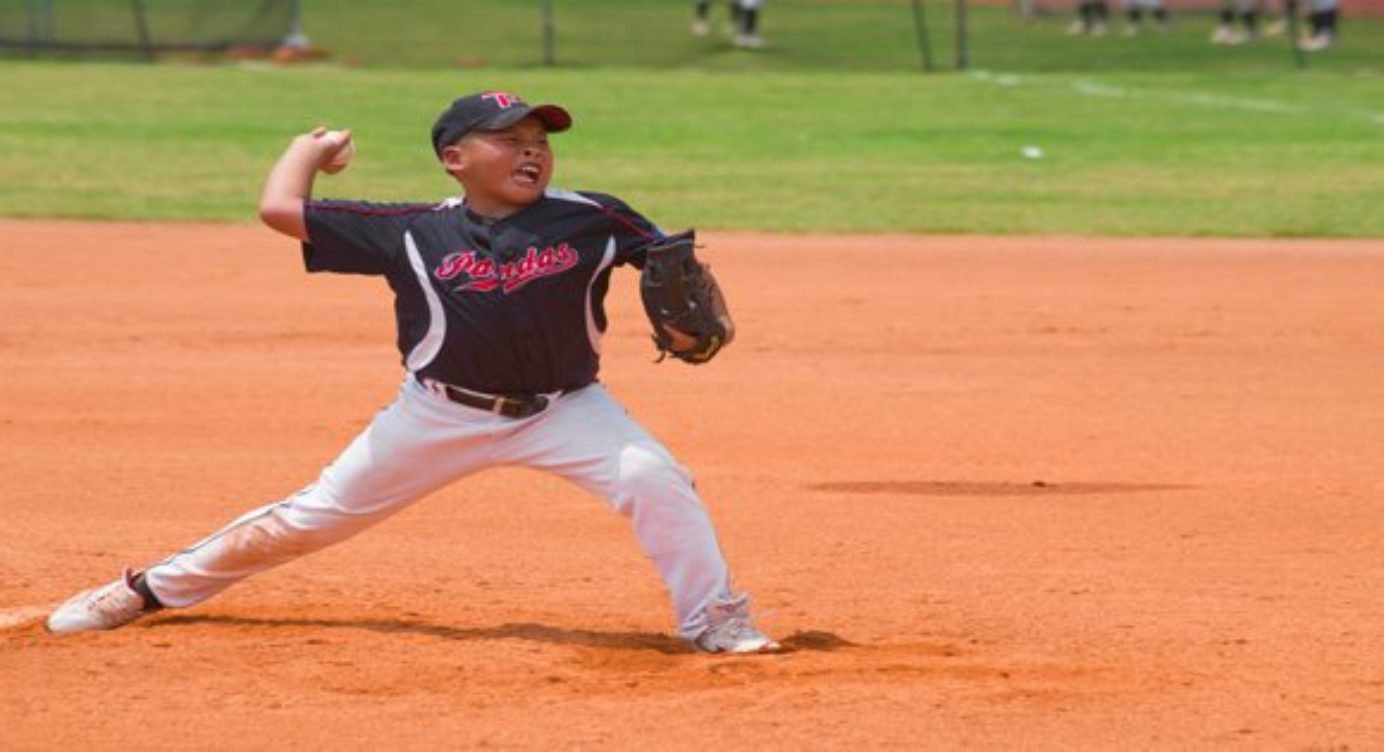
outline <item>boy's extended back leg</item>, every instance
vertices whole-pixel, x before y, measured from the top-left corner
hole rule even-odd
[[[248,512],[202,541],[146,569],[139,578],[124,578],[74,597],[57,609],[49,620],[50,629],[67,632],[115,628],[148,612],[148,598],[139,599],[138,590],[143,587],[164,607],[186,607],[202,602],[245,578],[346,539],[378,523],[436,489],[488,464],[489,424],[457,420],[454,414],[439,412],[456,406],[440,404],[413,382],[407,382],[397,401],[381,412],[313,484],[286,499]]]

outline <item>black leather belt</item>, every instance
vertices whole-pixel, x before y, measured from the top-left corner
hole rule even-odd
[[[550,403],[546,395],[487,395],[469,391],[438,382],[434,382],[448,399],[459,404],[497,414],[503,417],[515,419],[530,417],[544,411]]]

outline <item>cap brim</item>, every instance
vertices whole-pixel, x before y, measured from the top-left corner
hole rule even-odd
[[[570,114],[563,108],[557,105],[549,104],[543,104],[529,108],[521,107],[513,108],[501,113],[477,130],[500,130],[507,128],[525,118],[531,116],[535,117],[542,123],[548,132],[560,132],[568,130],[573,125],[573,120]]]

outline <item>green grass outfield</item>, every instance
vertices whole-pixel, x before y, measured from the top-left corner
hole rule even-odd
[[[967,74],[930,75],[870,63],[829,69],[792,61],[808,53],[784,31],[767,57],[720,48],[724,40],[690,38],[679,10],[676,44],[709,46],[711,60],[695,65],[600,67],[571,63],[550,69],[509,60],[503,67],[459,67],[422,59],[375,67],[332,65],[299,67],[0,61],[0,216],[252,221],[262,175],[292,135],[318,122],[355,129],[361,153],[351,171],[319,181],[318,195],[427,200],[456,190],[430,156],[426,135],[432,119],[452,96],[476,88],[508,88],[567,104],[578,118],[578,129],[558,137],[558,185],[616,192],[666,226],[766,230],[1269,236],[1384,236],[1384,67],[1374,67],[1384,49],[1340,48],[1293,73],[1286,48],[1208,46],[1200,28],[1132,39],[1068,39],[1056,17],[1016,31],[1009,62]],[[1103,50],[1120,62],[1089,71],[1088,57]],[[1358,41],[1381,29],[1361,22],[1348,27]],[[1170,61],[1153,53],[1160,44],[1191,56]],[[1021,148],[1041,147],[1043,159],[1024,158]],[[399,51],[437,45],[410,39]],[[985,24],[1011,23],[997,11]],[[850,38],[868,47],[865,33]]]

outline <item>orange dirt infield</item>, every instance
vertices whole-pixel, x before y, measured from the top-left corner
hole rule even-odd
[[[388,289],[377,279],[302,274],[295,245],[252,226],[0,222],[0,513],[0,748],[11,749],[357,748],[694,749],[1377,749],[1384,745],[1384,306],[1384,241],[1335,242],[706,235],[707,247],[740,323],[739,341],[707,368],[654,363],[631,271],[616,272],[603,381],[696,473],[740,585],[755,594],[761,624],[792,651],[740,659],[693,655],[674,639],[662,588],[622,519],[566,483],[524,470],[496,470],[447,489],[353,540],[252,580],[195,609],[160,615],[115,632],[52,638],[39,625],[45,609],[76,591],[189,544],[246,510],[304,486],[393,395],[400,377]]]

